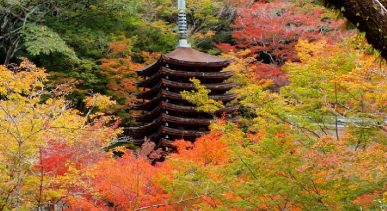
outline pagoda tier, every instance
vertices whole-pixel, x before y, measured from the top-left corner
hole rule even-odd
[[[212,91],[208,96],[212,99],[222,101],[225,107],[218,110],[215,114],[217,116],[224,114],[230,118],[238,108],[230,103],[236,96],[227,92],[236,85],[226,81],[233,75],[233,71],[221,71],[230,64],[229,60],[200,52],[191,48],[182,48],[180,47],[167,54],[161,56],[158,61],[135,72],[144,79],[135,84],[143,91],[135,95],[141,101],[133,107],[137,110],[142,111],[140,115],[134,116],[135,120],[143,126],[129,128],[128,132],[135,144],[141,144],[146,138],[159,144],[158,145],[164,146],[169,144],[176,139],[194,140],[196,138],[208,133],[208,127],[213,119],[213,115],[203,112],[198,112],[195,106],[182,98],[180,92],[186,90],[191,90],[196,89],[190,79],[195,78],[199,79],[204,86]]]

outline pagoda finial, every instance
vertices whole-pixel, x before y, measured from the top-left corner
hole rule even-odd
[[[186,5],[185,0],[178,0],[178,24],[179,42],[177,47],[189,48],[192,46],[188,43],[187,38],[187,28],[186,11]]]

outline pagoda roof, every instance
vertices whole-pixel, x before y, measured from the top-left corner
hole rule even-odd
[[[160,102],[161,98],[161,93],[159,93],[156,97],[151,100],[148,101],[140,104],[137,104],[133,106],[135,109],[144,110],[149,110],[149,111],[154,109]]]
[[[168,64],[173,64],[186,66],[203,67],[223,67],[228,66],[231,60],[208,54],[199,51],[192,48],[183,48],[179,47],[169,53],[162,55],[159,60],[151,64],[140,69],[135,71],[138,75],[143,76],[151,75],[155,74],[163,63]]]
[[[134,94],[138,97],[136,98],[149,99],[153,99],[158,94],[162,87],[163,86],[181,89],[187,90],[191,90],[195,89],[195,87],[193,83],[189,83],[177,82],[165,79],[161,79],[161,82],[160,82],[151,88],[145,91]],[[223,91],[227,91],[233,88],[236,85],[233,83],[214,83],[212,84],[203,84],[205,87],[211,90]]]
[[[153,87],[146,91],[137,93],[135,95],[138,97],[136,98],[148,99],[152,99],[157,95],[159,91],[162,86],[162,83],[160,82],[158,83]]]
[[[137,82],[136,83],[137,86],[140,87],[146,87],[150,88],[157,84],[159,81],[161,75],[158,71],[157,73],[150,77],[144,80]]]
[[[227,66],[230,62],[231,60],[208,54],[198,51],[192,48],[186,48],[178,47],[173,51],[167,54],[161,56],[162,60],[166,63],[169,63],[181,65],[199,66],[216,67]]]
[[[142,68],[135,71],[138,74],[136,75],[143,76],[152,75],[156,73],[159,69],[162,63],[160,58],[159,60],[153,63]]]
[[[147,113],[140,115],[133,116],[136,121],[143,122],[147,122],[151,120],[155,119],[160,115],[161,111],[161,107],[159,106],[156,107],[151,111]]]
[[[180,112],[187,113],[198,113],[195,106],[189,106],[177,105],[170,103],[165,102],[161,102],[161,106],[157,106],[151,111],[141,115],[134,116],[135,120],[141,122],[149,122],[157,118],[158,118],[161,113],[161,109],[165,109],[167,110]],[[222,108],[215,112],[218,114],[236,112],[234,111],[238,110],[238,106],[227,106],[224,108]]]

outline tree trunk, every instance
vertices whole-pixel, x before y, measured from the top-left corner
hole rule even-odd
[[[19,43],[20,37],[19,37],[14,41],[10,43],[12,43],[7,50],[6,55],[5,62],[4,60],[4,65],[8,65],[9,64],[11,60],[14,56],[19,47]]]
[[[6,57],[5,58],[4,65],[7,66],[9,64],[12,57],[13,47],[11,47],[7,49]]]
[[[373,45],[375,49],[381,50],[381,55],[387,60],[387,0],[325,0],[328,6],[333,6],[336,8],[341,10],[344,16],[350,20],[353,24],[357,26],[360,31],[366,32],[366,37],[369,43]]]
[[[15,188],[15,195],[16,201],[15,206],[15,210],[18,211],[21,209],[21,203],[22,199],[21,194],[22,178],[23,174],[22,171],[23,154],[22,147],[22,143],[21,141],[17,141],[19,142],[18,145],[17,159],[16,176],[17,182]]]

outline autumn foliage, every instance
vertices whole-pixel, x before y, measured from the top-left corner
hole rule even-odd
[[[108,209],[111,208],[122,210],[134,210],[142,207],[151,206],[156,204],[165,203],[167,196],[154,180],[155,175],[157,175],[158,168],[151,165],[148,160],[141,158],[137,158],[129,152],[121,158],[114,159],[110,158],[105,158],[100,160],[91,167],[88,172],[91,190],[83,195],[72,197],[69,201],[73,209],[80,208]],[[79,203],[80,200],[84,203]]]
[[[128,124],[134,122],[130,115],[130,109],[136,100],[136,98],[134,94],[137,90],[135,83],[138,79],[134,71],[158,59],[159,53],[154,53],[142,52],[141,56],[147,60],[144,64],[139,64],[133,60],[131,52],[132,44],[130,39],[123,39],[110,43],[109,47],[110,51],[108,57],[100,60],[101,63],[102,73],[108,80],[106,86],[108,95],[113,97],[116,103],[108,112],[121,117],[122,121]]]
[[[129,111],[134,99],[136,77],[134,70],[159,58],[159,53],[139,52],[133,53],[133,40],[115,36],[109,47],[109,55],[99,61],[102,74],[106,77],[107,95],[91,92],[83,100],[83,111],[76,109],[68,97],[74,88],[74,83],[64,83],[49,88],[50,74],[24,58],[19,65],[0,66],[0,210],[278,210],[387,210],[386,140],[387,64],[364,39],[364,35],[342,30],[343,22],[335,19],[332,13],[309,1],[229,1],[222,2],[229,6],[222,9],[227,10],[239,6],[238,15],[233,26],[232,42],[218,44],[223,56],[233,60],[228,69],[237,72],[231,80],[237,85],[231,92],[237,95],[235,102],[240,105],[237,120],[213,119],[209,133],[192,142],[181,139],[173,141],[175,152],[166,152],[155,143],[147,140],[142,147],[131,149],[121,146],[105,152],[106,146],[123,134],[122,121],[129,125],[132,117]],[[224,105],[208,98],[209,91],[195,79],[191,79],[198,92],[183,92],[183,97],[207,113],[212,113]],[[199,30],[208,14],[206,3],[215,1],[202,0],[196,6],[202,9],[195,19]],[[215,34],[207,27],[194,33],[198,40]],[[162,14],[163,7],[151,7],[156,14]],[[165,30],[166,24],[153,23]]]
[[[42,206],[47,202],[54,202],[64,197],[65,193],[77,192],[78,186],[74,185],[76,178],[84,168],[105,155],[100,153],[101,147],[121,132],[114,117],[105,116],[101,113],[83,114],[77,110],[70,107],[70,103],[64,98],[70,89],[64,84],[52,90],[46,89],[47,75],[44,69],[37,67],[25,58],[20,65],[7,68],[0,65],[0,70],[3,76],[0,81],[1,86],[0,111],[1,143],[0,148],[1,174],[0,209],[28,209]],[[102,108],[112,104],[105,96],[103,103],[98,101],[102,96],[97,97],[89,96],[96,105]],[[75,173],[70,177],[69,172]]]
[[[250,56],[255,57],[256,61],[253,65],[253,70],[256,79],[263,79],[273,81],[273,88],[287,84],[287,79],[281,67],[286,61],[299,61],[295,47],[299,39],[314,41],[328,36],[332,42],[340,40],[347,32],[343,32],[344,22],[340,20],[333,19],[328,11],[307,2],[303,3],[298,3],[290,1],[278,0],[268,2],[264,1],[260,1],[253,4],[249,7],[243,7],[238,10],[238,15],[232,28],[233,28],[232,37],[235,44],[224,43],[218,44],[217,47],[224,52],[244,50],[246,49],[250,50]]]

